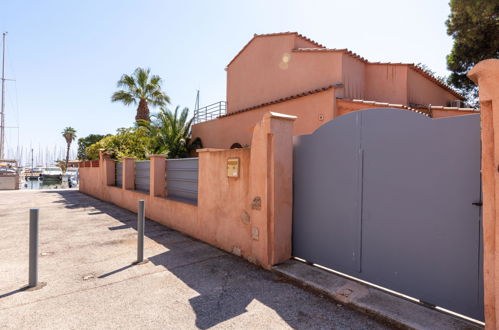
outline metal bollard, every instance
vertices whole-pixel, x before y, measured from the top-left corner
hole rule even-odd
[[[144,262],[144,238],[145,216],[145,207],[144,200],[139,200],[138,203],[138,235],[137,256],[137,263],[141,263]]]
[[[29,287],[32,288],[38,286],[38,246],[39,216],[39,209],[33,208],[30,211],[29,236]]]

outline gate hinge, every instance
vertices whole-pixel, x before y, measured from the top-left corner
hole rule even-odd
[[[477,206],[481,206],[484,204],[481,202],[475,202],[471,204]]]

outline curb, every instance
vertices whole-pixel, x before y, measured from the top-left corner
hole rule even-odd
[[[327,297],[352,308],[373,316],[373,317],[398,328],[411,329],[471,329],[476,330],[485,328],[480,325],[437,310],[428,308],[424,306],[364,284],[338,275],[299,261],[291,259],[282,264],[273,267],[271,271],[289,280],[300,286],[315,292],[326,295]]]

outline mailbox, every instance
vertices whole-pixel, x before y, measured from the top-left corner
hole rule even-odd
[[[239,158],[228,158],[227,161],[227,176],[230,177],[236,178],[239,177],[239,162],[240,162]]]

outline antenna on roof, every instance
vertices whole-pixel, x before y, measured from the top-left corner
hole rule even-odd
[[[199,113],[199,106],[200,90],[198,89],[197,91],[195,104],[194,107],[194,111],[193,122],[194,124],[198,122],[200,120],[198,119]]]
[[[199,109],[199,104],[200,90],[198,89],[197,91],[195,104],[194,109],[195,111]]]

